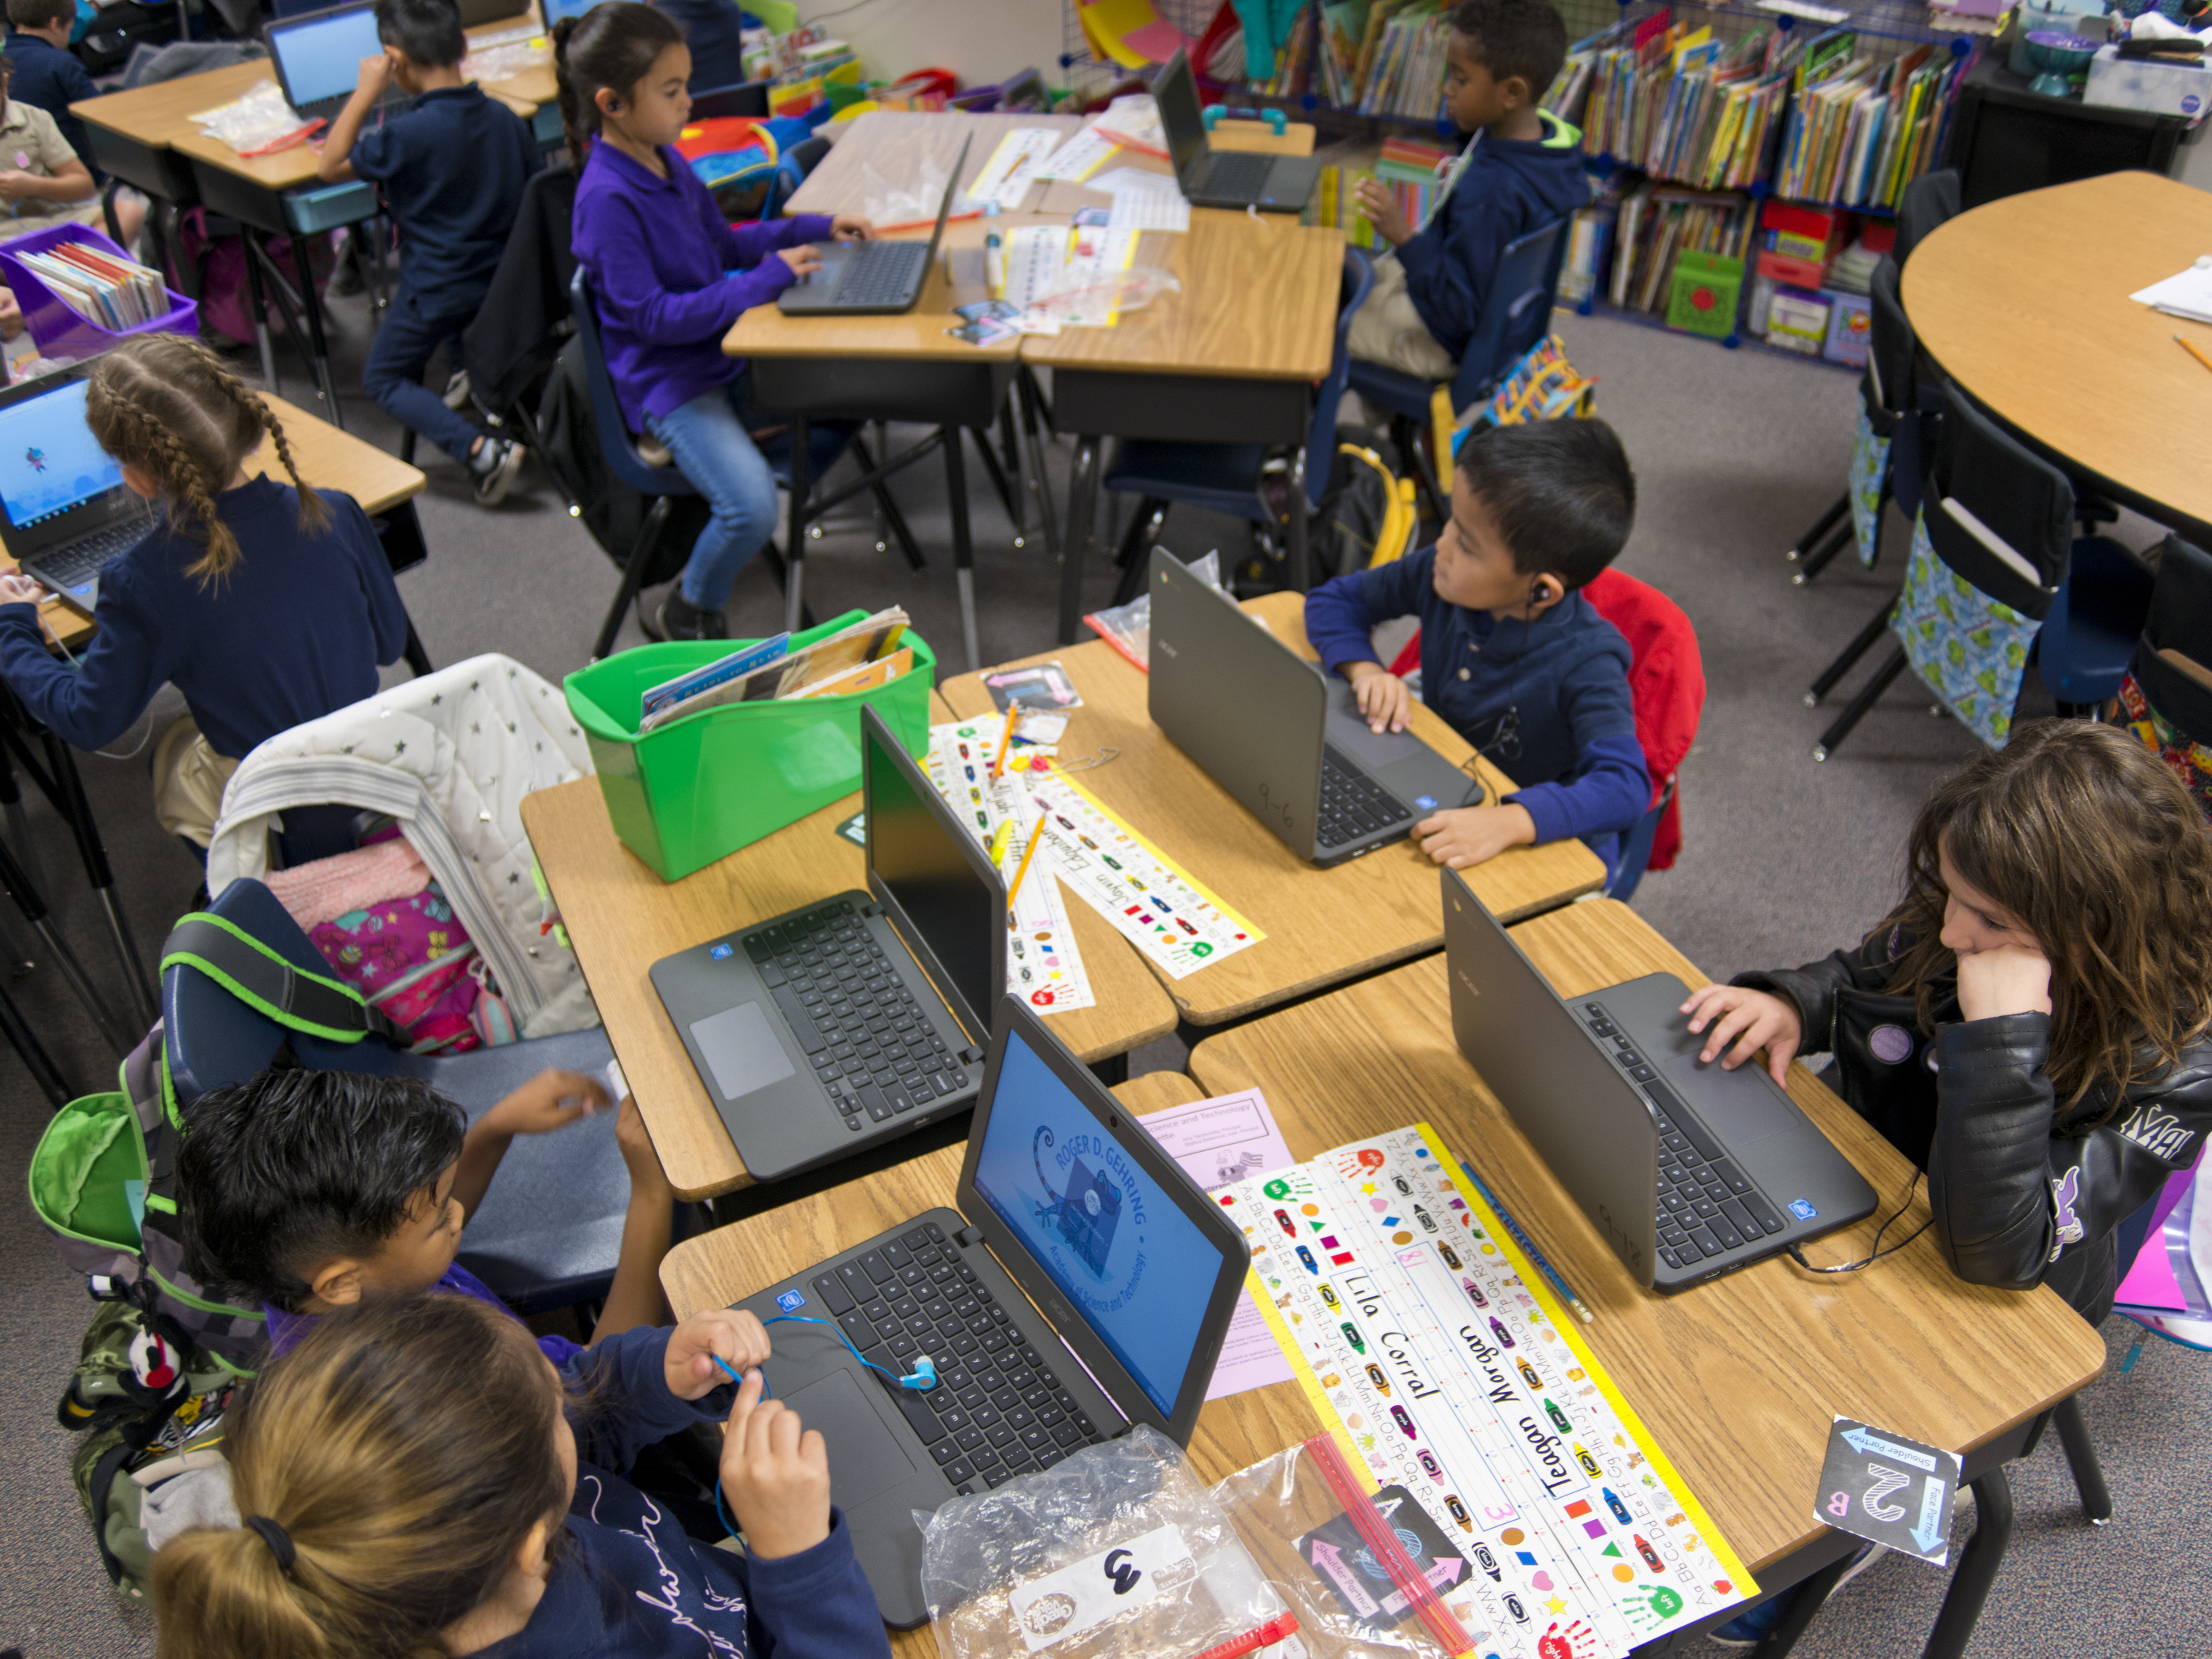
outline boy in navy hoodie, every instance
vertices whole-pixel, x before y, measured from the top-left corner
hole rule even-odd
[[[1579,131],[1537,106],[1560,70],[1567,48],[1565,25],[1551,0],[1462,0],[1451,15],[1444,91],[1447,111],[1460,131],[1475,135],[1460,155],[1443,167],[1439,202],[1422,227],[1409,225],[1387,187],[1370,178],[1358,185],[1358,206],[1394,252],[1377,260],[1375,288],[1352,322],[1348,344],[1352,356],[1432,380],[1450,378],[1472,337],[1499,259],[1509,243],[1586,204],[1589,194],[1581,166]]]
[[[1650,790],[1627,681],[1632,654],[1624,636],[1594,610],[1582,591],[1621,550],[1633,522],[1635,481],[1617,435],[1601,421],[1577,420],[1487,428],[1469,436],[1456,461],[1451,520],[1435,544],[1385,565],[1335,579],[1307,596],[1305,630],[1324,667],[1349,679],[1374,731],[1407,729],[1410,689],[1376,660],[1372,629],[1397,616],[1419,617],[1423,699],[1482,754],[1522,785],[1504,801],[1438,811],[1415,824],[1413,836],[1434,861],[1463,870],[1513,846],[1580,837],[1613,870],[1623,835],[1650,807]]]

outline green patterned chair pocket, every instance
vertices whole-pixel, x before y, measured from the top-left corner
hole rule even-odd
[[[1906,580],[1890,621],[1915,672],[1964,724],[1992,749],[2006,743],[2028,657],[2042,622],[1985,594],[1945,563],[1930,543],[1925,507],[1916,520]]]
[[[1857,555],[1863,564],[1870,568],[1876,561],[1892,437],[1878,428],[1863,406],[1858,416],[1850,471],[1849,498]]]

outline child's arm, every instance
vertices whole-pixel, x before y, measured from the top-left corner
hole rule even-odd
[[[619,316],[639,337],[660,344],[715,343],[744,311],[772,300],[797,276],[785,259],[773,257],[741,277],[712,283],[703,289],[678,292],[663,288],[654,276],[650,247],[651,231],[629,202],[614,202],[588,223],[578,225],[577,256],[591,270],[602,316]]]
[[[9,201],[39,200],[70,204],[91,198],[97,191],[88,168],[82,160],[73,157],[52,169],[50,176],[40,177],[27,171],[12,168],[0,171],[0,198]]]
[[[737,1389],[714,1357],[741,1375],[766,1361],[770,1347],[762,1323],[750,1313],[716,1308],[695,1314],[675,1327],[642,1327],[614,1334],[577,1354],[566,1375],[582,1407],[570,1414],[580,1459],[619,1474],[629,1468],[638,1449],[700,1421],[726,1418]]]
[[[665,1322],[668,1313],[657,1276],[659,1265],[671,1247],[675,1198],[637,1109],[634,1096],[623,1097],[615,1133],[629,1175],[630,1189],[614,1278],[592,1336],[593,1344],[620,1332]]]
[[[353,498],[336,491],[320,491],[335,524],[348,534],[359,571],[363,599],[369,614],[377,663],[386,666],[404,656],[411,621],[398,591],[388,558],[364,509]]]
[[[461,1202],[465,1216],[474,1216],[514,1135],[547,1133],[568,1127],[589,1112],[611,1104],[605,1086],[597,1080],[570,1070],[547,1068],[495,1104],[466,1131],[451,1194]]]
[[[339,112],[325,139],[318,163],[318,176],[325,184],[349,181],[357,176],[350,157],[363,125],[390,83],[393,64],[390,55],[380,53],[376,58],[360,59],[356,88]]]
[[[0,575],[0,674],[33,715],[75,749],[97,750],[119,738],[142,714],[173,665],[162,652],[161,635],[133,604],[126,584],[110,574],[102,583],[100,629],[74,669],[51,654],[35,605],[44,591],[29,577]]]
[[[777,250],[832,240],[854,240],[836,234],[842,227],[866,225],[866,220],[808,213],[764,222],[750,222],[733,228],[723,222],[718,211],[713,216],[727,240],[722,250],[726,269],[750,268],[766,259]]]
[[[1339,673],[1361,690],[1360,708],[1377,729],[1403,730],[1410,697],[1402,683],[1387,673],[1376,658],[1371,631],[1381,623],[1407,615],[1425,616],[1425,598],[1432,595],[1433,548],[1413,552],[1385,565],[1336,578],[1311,591],[1306,597],[1304,622],[1308,639],[1326,672]]]
[[[1355,188],[1358,206],[1375,232],[1394,248],[1402,246],[1414,234],[1389,187],[1374,177],[1360,178]]]

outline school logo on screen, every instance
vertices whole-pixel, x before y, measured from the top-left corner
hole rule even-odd
[[[1142,1231],[1146,1222],[1141,1176],[1120,1147],[1101,1135],[1083,1132],[1060,1143],[1049,1127],[1040,1126],[1033,1137],[1033,1159],[1042,1195],[1030,1199],[1032,1212],[1049,1242],[1055,1239],[1077,1272],[1067,1274],[1068,1288],[1093,1315],[1110,1314],[1127,1305],[1140,1282],[1146,1264]]]

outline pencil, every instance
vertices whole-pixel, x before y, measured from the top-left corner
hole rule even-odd
[[[994,780],[1002,776],[1005,758],[1010,745],[1018,718],[1020,706],[1018,701],[1010,701],[1006,717],[1006,722],[1000,746],[993,764],[992,775]]]
[[[2173,336],[2173,339],[2208,369],[2212,369],[2212,357],[2184,336],[2177,332]]]
[[[1017,874],[1008,891],[1007,906],[1011,913],[1025,873],[1042,837],[1043,824],[1041,818],[1032,830],[1024,854],[1018,866]]]
[[[1468,1162],[1462,1160],[1460,1167],[1500,1221],[1546,1278],[1563,1301],[1584,1324],[1594,1324],[1594,1315],[1549,1261]]]

